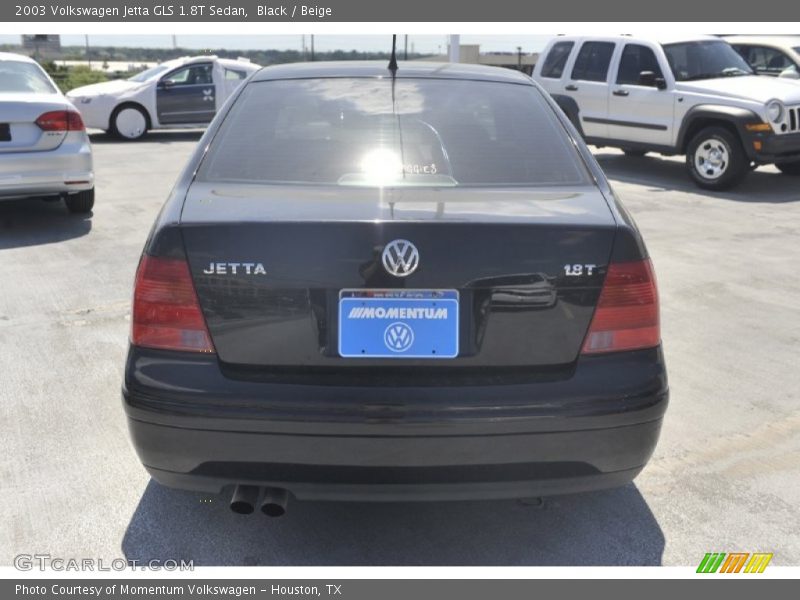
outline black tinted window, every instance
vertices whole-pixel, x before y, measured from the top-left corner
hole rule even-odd
[[[621,84],[638,85],[640,73],[644,71],[650,71],[654,73],[657,78],[664,78],[655,55],[651,49],[645,46],[634,44],[627,44],[623,50],[618,71],[617,84]]]
[[[674,76],[677,81],[689,81],[751,74],[752,70],[746,61],[726,42],[719,40],[705,40],[692,42],[663,45],[666,57]]]
[[[561,78],[570,53],[574,45],[574,42],[557,42],[551,49],[544,61],[541,73],[541,77],[552,78]]]
[[[572,72],[571,79],[576,80],[597,81],[599,82],[606,81],[610,61],[615,47],[614,43],[606,42],[585,42],[582,46],[576,59]]]
[[[586,182],[586,174],[558,119],[541,94],[533,86],[487,82],[423,79],[370,79],[332,78],[328,79],[267,81],[250,83],[230,111],[214,139],[197,177],[204,181],[219,181],[387,186],[525,185],[576,184]]]
[[[174,85],[207,85],[213,83],[212,72],[212,65],[208,64],[201,64],[188,67],[174,71],[167,75],[165,79],[172,81]]]

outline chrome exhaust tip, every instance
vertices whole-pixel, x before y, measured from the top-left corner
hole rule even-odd
[[[230,504],[230,509],[235,513],[244,515],[253,513],[259,494],[259,488],[254,486],[246,485],[237,485],[233,493]]]
[[[270,517],[279,517],[284,515],[286,511],[288,502],[288,494],[287,490],[279,488],[267,488],[261,503],[260,509],[262,513]]]

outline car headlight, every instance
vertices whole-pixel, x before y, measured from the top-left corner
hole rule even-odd
[[[782,102],[777,100],[773,100],[767,103],[766,108],[767,115],[769,120],[774,123],[778,123],[783,120],[785,112],[785,108]]]

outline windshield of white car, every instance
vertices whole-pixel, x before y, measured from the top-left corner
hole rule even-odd
[[[170,67],[163,65],[158,65],[142,72],[128,79],[129,81],[138,82],[144,82],[157,76],[167,70]]]
[[[719,40],[704,40],[691,42],[668,44],[663,46],[668,62],[676,81],[688,81],[748,75],[754,75],[753,70],[741,56],[726,42]]]
[[[11,61],[0,61],[0,92],[5,93],[57,93],[57,91],[40,67],[36,64],[27,62]]]

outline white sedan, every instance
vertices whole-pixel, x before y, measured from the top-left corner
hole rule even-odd
[[[730,36],[725,38],[754,69],[760,75],[765,75],[800,80],[800,36],[773,36]]]
[[[126,80],[117,80],[84,86],[71,91],[66,95],[80,111],[87,126],[107,131],[123,139],[134,140],[143,137],[149,129],[200,127],[207,125],[227,99],[259,66],[244,60],[221,59],[215,56],[197,56],[180,58],[160,64]]]
[[[94,204],[94,176],[91,146],[80,115],[47,74],[34,60],[18,54],[0,53],[0,200],[34,197],[62,198],[71,213],[89,213]]]

